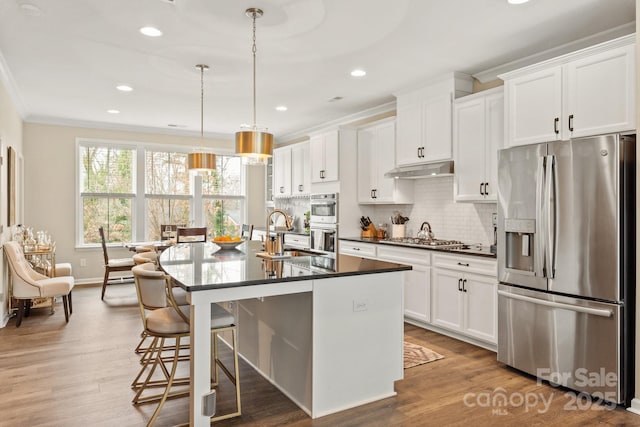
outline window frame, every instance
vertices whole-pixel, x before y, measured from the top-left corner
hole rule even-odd
[[[100,247],[102,243],[84,243],[83,197],[94,195],[94,193],[81,194],[80,171],[80,148],[86,146],[131,149],[135,150],[135,160],[134,193],[125,195],[132,200],[132,240],[140,242],[146,239],[147,222],[146,207],[147,199],[152,198],[157,199],[190,200],[190,221],[196,224],[203,224],[205,219],[204,204],[204,199],[230,199],[242,201],[242,209],[241,216],[245,223],[248,212],[247,181],[246,168],[243,163],[240,170],[241,178],[241,195],[202,195],[202,179],[200,175],[189,172],[191,195],[162,195],[146,194],[145,189],[145,173],[146,151],[154,151],[180,153],[189,153],[193,151],[191,146],[186,147],[173,144],[163,144],[93,138],[77,137],[75,147],[75,195],[76,203],[75,226],[75,248],[93,248]],[[236,156],[232,150],[216,148],[215,154],[221,156]],[[107,246],[118,247],[123,245],[119,242],[111,243],[107,242]],[[96,193],[101,197],[105,193]],[[123,193],[117,193],[120,197]]]

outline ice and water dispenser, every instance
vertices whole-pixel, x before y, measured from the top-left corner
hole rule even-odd
[[[535,225],[535,220],[531,219],[504,219],[505,240],[505,263],[504,267],[508,269],[531,272],[534,272],[534,247]]]

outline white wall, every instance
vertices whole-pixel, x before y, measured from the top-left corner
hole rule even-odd
[[[440,177],[414,180],[414,205],[388,205],[371,207],[361,206],[363,212],[371,218],[376,227],[381,223],[386,223],[391,231],[389,217],[397,210],[410,219],[406,226],[406,236],[416,236],[423,221],[428,221],[437,239],[444,239],[459,240],[469,244],[480,243],[488,246],[493,243],[493,228],[491,220],[491,214],[498,211],[496,203],[454,203],[453,198],[453,177]]]
[[[234,151],[233,141],[207,140],[203,143],[200,138],[179,136],[83,128],[77,127],[25,123],[24,128],[25,208],[24,223],[36,230],[47,230],[56,242],[56,262],[71,262],[77,283],[101,280],[104,270],[101,249],[75,249],[75,227],[76,215],[75,204],[76,138],[92,138],[109,140],[204,147],[232,152]],[[126,249],[112,248],[108,253],[113,258],[130,256]],[[86,259],[86,267],[80,267],[80,259]]]
[[[0,167],[0,243],[3,243],[11,238],[11,232],[7,224],[7,154],[6,150],[10,146],[14,148],[19,157],[23,149],[23,122],[4,85],[0,78],[0,145],[2,149],[0,156],[3,161]],[[0,326],[4,326],[8,318],[8,301],[7,296],[8,288],[8,268],[4,262],[4,256],[0,254]],[[18,201],[20,201],[20,195],[18,194]],[[20,182],[16,188],[20,188]]]

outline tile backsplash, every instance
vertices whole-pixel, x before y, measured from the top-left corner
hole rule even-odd
[[[453,177],[440,177],[414,180],[414,205],[384,205],[368,207],[361,206],[362,210],[370,217],[376,226],[381,223],[386,223],[390,231],[390,217],[395,211],[399,211],[410,219],[406,226],[406,236],[415,236],[419,230],[422,223],[428,220],[437,239],[445,239],[460,240],[466,243],[479,243],[487,245],[493,244],[494,236],[492,222],[492,213],[497,212],[497,207],[495,203],[457,203],[453,201]]]

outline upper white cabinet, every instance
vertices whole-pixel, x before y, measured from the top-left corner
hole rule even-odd
[[[292,195],[307,195],[310,193],[311,185],[310,160],[310,142],[304,142],[291,146],[291,191]]]
[[[311,169],[311,183],[321,183],[325,182],[338,181],[339,177],[339,172],[338,168],[339,162],[338,156],[339,152],[339,131],[336,130],[313,136],[310,139]]]
[[[273,194],[274,198],[287,196],[291,196],[291,147],[289,146],[273,149]]]
[[[470,77],[462,74],[454,73],[438,82],[414,91],[404,92],[396,94],[397,100],[397,130],[396,153],[396,166],[421,164],[452,159],[452,103],[454,98],[471,93],[472,87],[472,81]]]
[[[391,178],[385,178],[384,174],[395,167],[395,119],[388,119],[360,129],[357,133],[357,168],[358,202],[367,204],[384,203],[390,204],[397,203],[413,203],[413,183],[406,180],[398,180]]]
[[[454,182],[454,197],[455,201],[472,202],[495,202],[497,186],[497,151],[503,147],[504,124],[504,107],[503,88],[499,87],[458,99],[454,104],[454,124],[453,128],[455,173]]]
[[[310,174],[309,165],[310,161],[309,146],[309,141],[274,149],[273,152],[273,164],[272,168],[273,180],[273,198],[301,195],[308,195],[310,192]]]
[[[635,129],[635,53],[634,34],[607,42],[499,76],[505,81],[505,131],[507,138],[506,145],[515,146]]]

